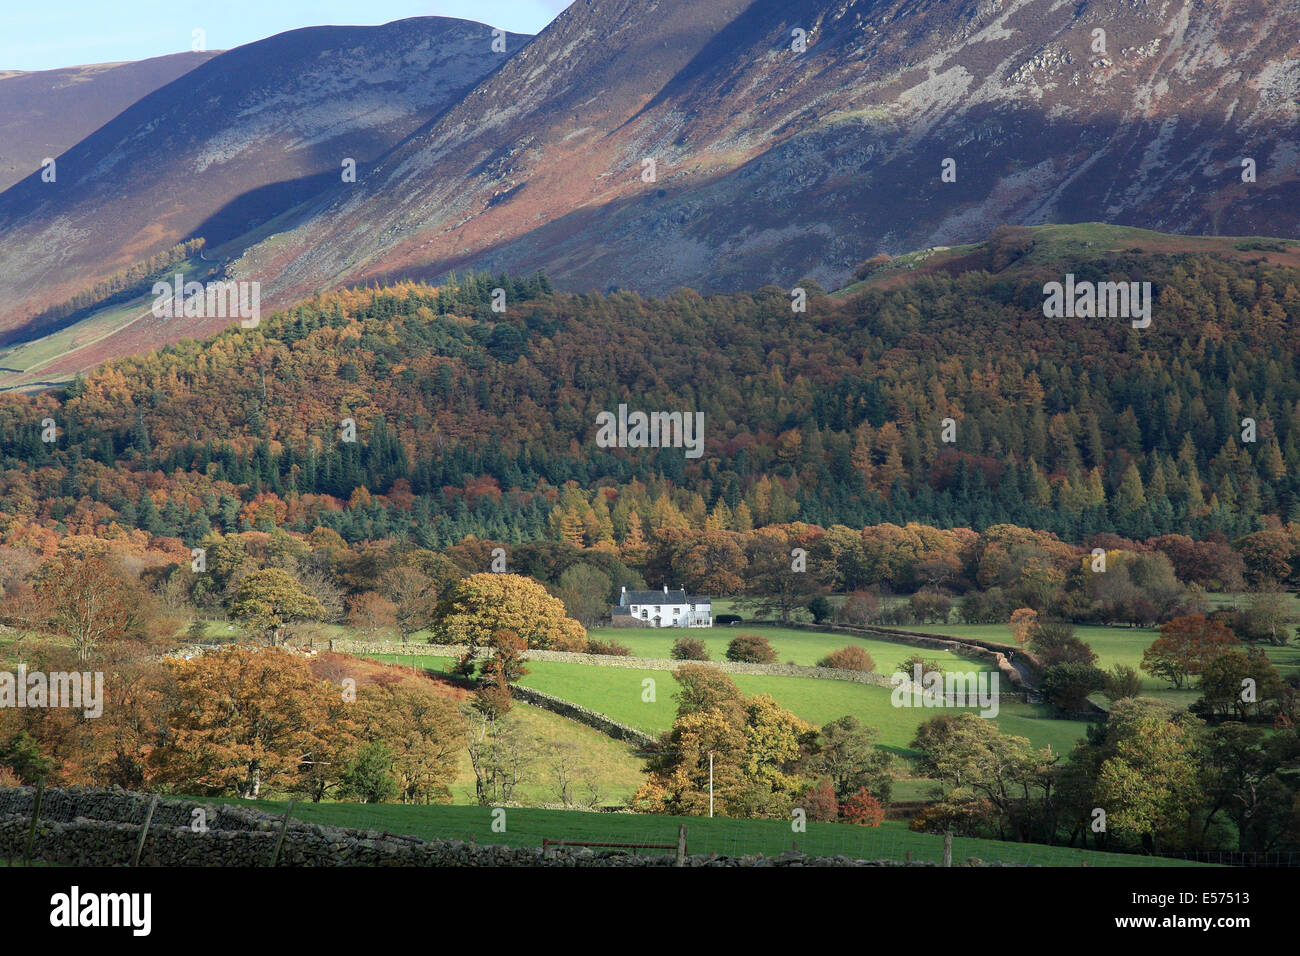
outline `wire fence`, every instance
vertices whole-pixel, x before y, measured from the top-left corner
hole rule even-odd
[[[192,805],[232,804],[258,810],[274,827],[273,849],[261,865],[276,866],[287,835],[307,824],[358,830],[356,836],[392,835],[481,846],[539,847],[552,853],[589,852],[663,855],[744,859],[754,863],[792,855],[939,866],[973,864],[1068,867],[1153,867],[1191,865],[1243,867],[1300,867],[1300,852],[1191,851],[1156,855],[1106,852],[1067,847],[912,832],[900,821],[886,821],[878,827],[810,822],[802,825],[780,820],[661,816],[629,813],[488,806],[328,803],[162,798],[154,797],[129,820],[106,821],[139,826],[139,832],[109,865],[139,866],[159,801],[179,800]],[[5,825],[7,866],[42,865],[43,802],[38,788],[28,820],[9,816]]]
[[[877,827],[811,822],[801,825],[782,820],[663,816],[617,812],[539,809],[519,807],[301,803],[295,809],[295,819],[374,832],[410,835],[429,840],[454,840],[478,845],[543,846],[545,841],[676,845],[680,827],[685,824],[690,855],[736,858],[779,857],[786,854],[919,864],[943,865],[944,835],[913,832],[903,822],[887,821]],[[1287,854],[1250,854],[1154,856],[956,836],[951,841],[952,864],[974,863],[1034,866],[1126,866],[1155,867],[1197,864],[1289,866],[1300,862]],[[610,848],[637,855],[669,852],[649,847]]]

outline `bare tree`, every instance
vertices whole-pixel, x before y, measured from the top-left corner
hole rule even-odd
[[[578,748],[571,742],[554,743],[548,748],[547,759],[553,782],[553,792],[566,808],[574,805],[574,784],[579,771]]]
[[[590,766],[584,769],[584,788],[587,794],[585,805],[593,810],[601,802],[605,795],[604,783]]]
[[[344,612],[343,591],[334,581],[330,573],[300,561],[296,577],[303,591],[318,601],[325,610],[323,621],[327,623],[336,623],[340,621]]]
[[[468,724],[467,747],[475,777],[475,796],[479,805],[509,802],[536,758],[536,749],[523,730],[521,722],[516,717],[488,715],[468,705],[462,706]]]

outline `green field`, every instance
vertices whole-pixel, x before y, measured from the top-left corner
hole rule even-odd
[[[675,712],[673,697],[677,687],[670,671],[604,667],[545,661],[528,661],[529,672],[519,683],[592,709],[646,733],[657,734],[670,728]],[[730,675],[746,695],[766,693],[802,719],[818,725],[849,714],[880,731],[880,744],[897,752],[911,753],[909,746],[919,725],[939,713],[935,708],[893,707],[890,688],[843,681],[765,675]],[[1085,722],[1049,719],[1047,707],[1003,701],[995,723],[1005,732],[1028,737],[1037,747],[1051,746],[1055,752],[1068,752],[1076,740],[1084,735]],[[417,666],[441,673],[449,673],[450,658],[418,657]],[[643,701],[644,680],[654,679],[655,699],[651,702]],[[411,659],[385,655],[374,655],[387,663],[410,663]]]
[[[780,820],[754,820],[507,808],[505,833],[492,832],[492,808],[384,804],[296,803],[293,817],[307,822],[418,836],[425,839],[450,839],[516,846],[540,846],[543,838],[596,842],[638,842],[676,844],[679,825],[686,824],[689,853],[734,856],[758,853],[773,856],[792,849],[793,842],[810,855],[902,860],[909,851],[913,860],[939,862],[942,857],[942,837],[912,832],[901,821],[887,821],[875,828],[832,823],[807,823],[807,833],[792,834],[790,823]],[[954,840],[954,863],[974,857],[982,860],[1065,866],[1178,866],[1182,861],[959,837]],[[254,806],[272,813],[283,812],[284,803],[220,798],[219,802]]]
[[[1158,635],[1158,629],[1077,625],[1074,634],[1088,644],[1098,656],[1097,665],[1107,670],[1116,664],[1124,664],[1139,670],[1143,678],[1144,691],[1152,696],[1189,705],[1201,696],[1198,691],[1173,691],[1167,682],[1153,677],[1140,669],[1142,654]],[[943,624],[939,625],[913,625],[908,630],[962,637],[969,637],[1014,644],[1014,639],[1007,625],[992,625]],[[1258,646],[1284,676],[1300,671],[1300,643],[1279,647],[1261,644]]]
[[[645,780],[643,760],[637,756],[630,744],[615,740],[594,729],[543,709],[517,702],[511,713],[519,718],[534,755],[522,770],[521,780],[514,793],[514,799],[527,805],[560,804],[561,800],[556,791],[548,753],[556,745],[573,747],[576,752],[573,797],[584,804],[591,796],[587,781],[595,783],[599,806],[625,805],[635,791]],[[457,776],[451,787],[453,801],[458,804],[476,803],[475,778],[467,750],[462,750],[459,755]]]
[[[991,670],[991,665],[986,662],[940,650],[931,650],[881,638],[801,630],[777,626],[741,624],[733,626],[706,628],[621,628],[601,627],[589,629],[590,638],[607,641],[612,640],[630,648],[635,656],[670,659],[672,645],[679,638],[688,636],[704,642],[712,660],[725,660],[727,644],[740,633],[757,634],[768,639],[777,653],[779,662],[812,666],[829,653],[847,646],[859,646],[872,656],[877,673],[888,675],[896,670],[903,660],[918,653],[941,664],[945,670],[968,671]]]
[[[1136,668],[1140,663],[1142,654],[1158,634],[1156,629],[1076,625],[1073,632],[1079,639],[1089,644],[1099,657],[1098,665],[1107,668],[1116,663],[1127,664]],[[960,638],[966,637],[1003,643],[1015,646],[1016,642],[1007,624],[919,624],[908,626],[907,630],[944,635]],[[1158,687],[1162,682],[1151,680],[1151,687]]]

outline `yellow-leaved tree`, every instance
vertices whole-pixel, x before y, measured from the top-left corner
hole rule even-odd
[[[586,646],[586,632],[580,623],[567,616],[563,603],[548,593],[543,586],[528,577],[506,573],[480,573],[466,577],[447,590],[439,601],[432,618],[430,642],[479,646],[487,645],[498,630],[510,630],[522,637],[529,648],[568,651],[583,651]]]

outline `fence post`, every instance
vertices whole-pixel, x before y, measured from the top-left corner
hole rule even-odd
[[[146,818],[142,827],[131,866],[138,867],[151,823],[152,817],[159,801],[159,797],[155,794],[152,798],[146,814]]]
[[[676,867],[684,867],[687,853],[687,846],[686,825],[682,823],[679,827]]]
[[[945,867],[952,867],[953,837],[952,830],[947,830],[944,835],[943,856],[942,865]]]
[[[270,862],[270,867],[276,867],[282,848],[290,818],[295,804],[295,799],[290,797],[275,845],[272,858]]]
[[[33,817],[24,853],[24,866],[30,866],[32,853],[42,805],[44,784],[43,778],[37,781],[34,803]]]

